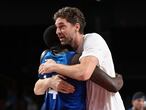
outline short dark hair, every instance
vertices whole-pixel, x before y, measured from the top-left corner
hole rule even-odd
[[[134,93],[132,99],[133,100],[140,99],[144,99],[145,101],[145,94],[143,92],[139,91],[139,92]]]
[[[74,25],[74,24],[79,23],[80,24],[80,28],[79,32],[83,34],[84,33],[84,29],[86,25],[86,23],[84,15],[78,8],[74,7],[66,7],[59,9],[54,15],[54,20],[56,21],[57,18],[60,17],[67,20],[69,22]]]
[[[47,27],[44,32],[43,34],[43,38],[44,42],[49,49],[55,46],[60,44],[60,41],[58,37],[57,38],[56,30],[56,26],[54,25],[50,25],[52,26]]]

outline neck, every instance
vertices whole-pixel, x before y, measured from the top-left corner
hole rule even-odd
[[[76,51],[78,53],[82,53],[83,49],[84,37],[83,38],[84,35],[82,33],[78,39],[78,41]]]

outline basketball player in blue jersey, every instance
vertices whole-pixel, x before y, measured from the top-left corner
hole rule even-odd
[[[73,85],[75,87],[75,91],[74,92],[69,94],[58,92],[50,88],[48,89],[50,90],[46,91],[45,103],[46,107],[47,110],[85,110],[85,99],[86,97],[85,81],[80,81],[74,80],[70,78],[66,78],[66,81]],[[53,51],[52,50],[48,50],[42,59],[41,63],[43,63],[46,61],[44,60],[50,59],[50,58],[55,60],[57,63],[64,64],[70,64],[70,59],[74,56],[75,52],[71,51],[66,51],[64,50],[58,53],[53,53]],[[42,75],[44,79],[45,78],[52,77],[52,76],[58,74],[56,73],[49,73],[51,74],[46,74]],[[41,77],[40,74],[39,76]]]
[[[86,92],[84,84],[86,82],[79,82],[75,80],[68,78],[65,80],[74,86],[75,90],[75,92],[72,86],[67,83],[61,83],[67,86],[61,86],[61,89],[51,86],[53,81],[54,82],[57,81],[56,79],[52,80],[54,76],[50,78],[47,78],[48,77],[47,74],[42,75],[42,77],[39,73],[39,77],[41,78],[45,78],[47,79],[40,79],[44,82],[47,82],[47,84],[42,82],[41,87],[46,87],[43,90],[47,91],[48,87],[50,89],[50,93],[46,92],[45,102],[45,109],[48,110],[71,110],[69,109],[74,110],[73,108],[74,108],[78,110],[84,110],[85,108],[84,109],[85,105],[83,108],[81,106],[85,104],[85,94]],[[58,39],[57,37],[53,37],[50,39],[49,40],[49,36],[55,36],[53,35],[48,35],[47,40],[45,36],[45,42],[49,48],[50,47],[51,47],[50,50],[43,52],[41,59],[41,63],[44,63],[48,58],[52,58],[49,56],[52,56],[53,60],[54,60],[59,63],[68,64],[70,64],[71,62],[70,61],[60,62],[59,59],[69,60],[71,60],[71,58],[74,54],[73,50],[72,52],[66,51],[65,52],[63,51],[67,49],[66,48],[65,46],[63,50],[63,48],[59,50],[60,46],[57,47],[58,46],[56,45],[61,43],[56,41],[58,41]],[[120,90],[121,86],[122,88],[123,82],[122,78],[119,74],[116,78],[112,78],[110,77],[101,70],[98,68],[96,68],[95,71],[91,77],[91,80],[98,84],[109,91],[115,92],[119,90]],[[42,93],[37,93],[38,89],[37,90],[38,83],[38,81],[35,86],[34,91],[36,94],[40,94]],[[72,63],[77,63],[78,58],[76,58],[76,61],[72,60],[73,61]],[[60,91],[61,92],[57,92],[51,89],[50,88],[50,87],[58,91]],[[55,74],[57,73],[52,73],[50,74],[51,76]],[[56,99],[54,101],[53,96],[53,94]],[[75,94],[78,94],[78,96],[77,98]],[[47,98],[49,97],[53,97],[51,99]],[[81,89],[82,90],[78,90],[78,87]],[[78,86],[77,86],[79,83],[80,87]],[[81,108],[76,108],[79,106]],[[51,81],[46,81],[46,80],[50,80]],[[64,102],[68,102],[69,103],[64,103]],[[75,105],[74,102],[77,102]],[[83,102],[82,105],[80,102]],[[98,78],[96,77],[97,75],[98,77]],[[62,78],[61,80],[63,81]],[[54,47],[55,45],[56,47]],[[57,60],[58,58],[58,62]],[[60,60],[62,61],[64,60]],[[72,97],[73,95],[73,99]],[[81,97],[82,95],[83,97]],[[71,106],[69,106],[70,104]],[[71,108],[69,107],[73,107]],[[75,98],[74,96],[75,95]],[[60,97],[61,96],[63,97]],[[79,104],[78,102],[79,101]],[[65,108],[66,107],[68,108]]]
[[[79,81],[69,78],[66,77],[64,80],[69,83],[75,87],[75,91],[74,89],[73,93],[64,93],[58,92],[51,88],[45,91],[45,110],[85,110],[86,89],[86,85],[85,81]],[[52,47],[42,53],[41,58],[40,60],[41,64],[45,63],[47,59],[52,59],[56,61],[57,63],[69,65],[72,58],[75,54],[75,52],[73,51],[69,51],[69,47],[68,49],[67,46],[61,46],[60,43],[59,38],[57,42],[57,40],[52,40],[55,41],[48,44],[54,44],[48,47]],[[55,75],[57,75],[57,73],[49,73],[44,74],[39,74],[39,78],[41,79],[53,77]],[[44,31],[46,32],[47,31],[48,33],[48,30]],[[56,36],[55,38],[57,38]]]

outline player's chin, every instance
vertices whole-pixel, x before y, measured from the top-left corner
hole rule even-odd
[[[67,44],[63,41],[61,41],[61,45],[65,45]]]

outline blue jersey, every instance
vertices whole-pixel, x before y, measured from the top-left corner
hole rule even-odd
[[[67,78],[66,81],[73,85],[75,88],[75,92],[73,93],[67,94],[58,92],[51,89],[50,89],[46,92],[45,99],[45,110],[85,110],[86,105],[86,85],[85,81],[79,81],[69,78]],[[41,61],[41,63],[43,63],[48,59],[52,59],[56,61],[57,63],[64,64],[70,64],[71,59],[75,54],[76,53],[72,51],[68,51],[62,52],[58,54],[53,55],[52,51],[47,51],[45,55],[43,57]],[[51,77],[53,75],[58,74],[56,73],[47,73],[43,75],[39,75],[39,78],[44,78]]]

